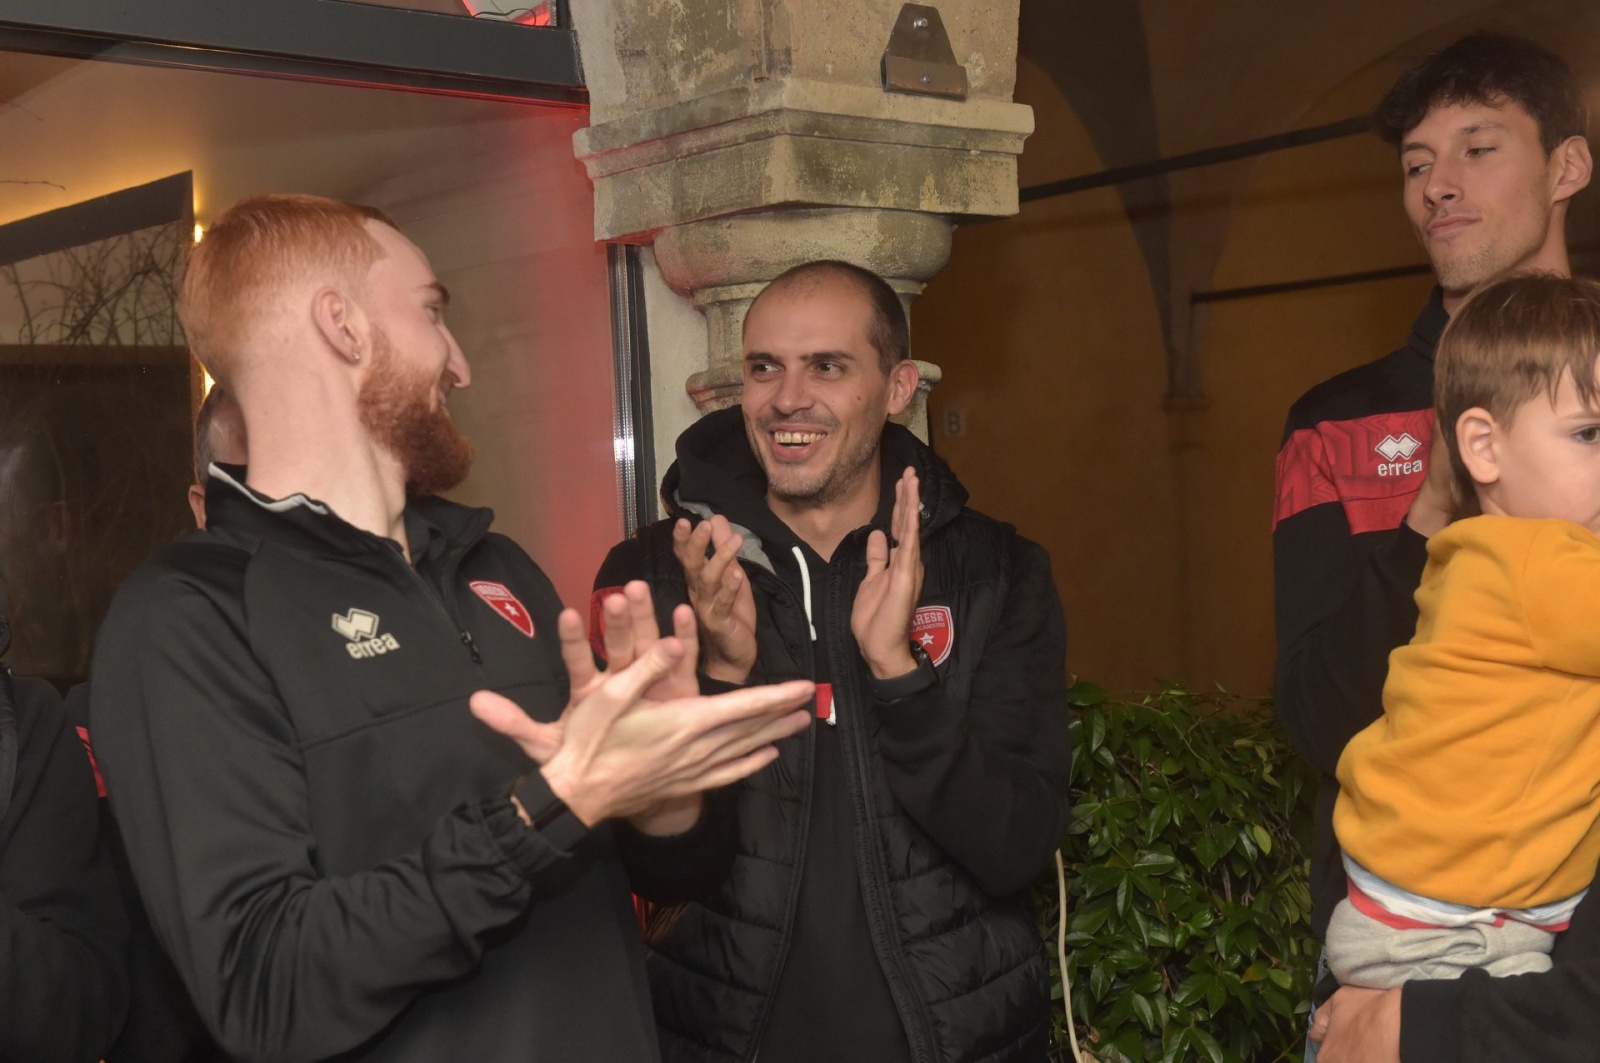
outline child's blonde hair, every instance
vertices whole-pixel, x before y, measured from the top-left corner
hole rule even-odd
[[[1600,350],[1600,281],[1535,273],[1498,280],[1475,291],[1449,322],[1438,343],[1435,376],[1436,431],[1445,433],[1452,475],[1452,495],[1457,518],[1481,513],[1475,485],[1462,460],[1456,435],[1456,424],[1465,411],[1481,406],[1503,425],[1509,425],[1522,405],[1542,393],[1553,401],[1563,375],[1569,371],[1578,394],[1586,406],[1597,407],[1596,363]]]

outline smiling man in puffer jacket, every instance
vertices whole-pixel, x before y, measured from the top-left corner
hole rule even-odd
[[[732,871],[713,894],[652,918],[648,967],[664,1059],[794,1061],[1043,1060],[1050,1019],[1046,963],[1028,895],[1067,826],[1069,752],[1064,623],[1045,552],[1007,526],[965,508],[966,492],[931,450],[887,418],[906,409],[918,383],[899,297],[876,275],[842,262],[815,262],[782,274],[756,299],[745,322],[743,409],[714,412],[684,433],[662,491],[671,516],[614,549],[597,579],[597,599],[631,579],[647,579],[663,617],[678,602],[692,603],[700,625],[702,689],[801,677],[818,682],[817,725],[783,744],[776,763],[737,786],[740,840]]]

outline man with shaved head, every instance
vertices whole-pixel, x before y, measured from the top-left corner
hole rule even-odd
[[[648,580],[662,609],[692,603],[699,626],[702,686],[717,690],[798,677],[816,681],[818,726],[781,745],[778,761],[737,786],[739,843],[733,869],[714,890],[651,920],[650,976],[665,1058],[676,1061],[883,1063],[927,1059],[1044,1060],[1050,1023],[1048,971],[1027,893],[1066,831],[1069,763],[1064,624],[1046,553],[1009,526],[974,513],[952,471],[906,429],[887,420],[908,408],[919,382],[900,298],[881,278],[853,264],[821,260],[779,275],[753,302],[744,323],[742,407],[710,414],[681,435],[661,492],[670,516],[614,549],[598,577],[599,598],[630,579]]]
[[[241,466],[246,465],[247,445],[243,416],[237,402],[227,390],[219,386],[213,386],[204,399],[196,418],[195,431],[195,479],[188,491],[188,500],[197,527],[204,529],[206,524],[205,507],[206,492],[213,463]]]
[[[249,446],[248,468],[209,463],[203,530],[159,553],[123,586],[100,632],[92,674],[91,715],[107,789],[149,917],[212,1034],[229,1055],[248,1059],[524,1063],[532,1059],[646,1062],[658,1056],[624,858],[645,853],[658,873],[639,882],[667,895],[692,889],[730,849],[731,809],[700,795],[759,769],[777,755],[771,743],[807,725],[808,682],[699,697],[692,673],[696,631],[688,608],[669,620],[677,637],[660,636],[642,585],[605,602],[611,674],[596,673],[582,624],[520,548],[488,530],[493,515],[436,498],[466,476],[473,451],[449,415],[450,395],[471,382],[469,365],[444,320],[449,297],[422,253],[381,212],[314,197],[269,195],[231,207],[197,247],[184,279],[179,311],[195,353],[237,403]]]

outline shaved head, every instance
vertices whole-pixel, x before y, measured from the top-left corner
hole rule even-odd
[[[781,274],[768,284],[751,304],[750,313],[769,294],[807,294],[834,284],[845,285],[859,292],[871,307],[872,315],[868,338],[877,354],[881,369],[887,372],[909,356],[909,329],[904,307],[895,291],[877,274],[856,265],[838,260],[818,260],[793,267]]]

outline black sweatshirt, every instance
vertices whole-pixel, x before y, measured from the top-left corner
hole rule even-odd
[[[1426,562],[1426,539],[1402,522],[1424,479],[1432,432],[1433,348],[1448,319],[1436,288],[1402,349],[1315,386],[1292,407],[1278,458],[1274,545],[1278,654],[1274,687],[1278,714],[1295,747],[1321,774],[1312,857],[1313,926],[1319,937],[1347,887],[1332,826],[1336,765],[1349,738],[1381,715],[1389,652],[1412,639],[1418,614],[1413,596]],[[1552,972],[1495,979],[1473,970],[1460,980],[1406,982],[1402,998],[1401,1063],[1589,1063],[1600,1058],[1600,898],[1592,891],[1556,945]]]
[[[129,992],[127,1016],[115,1043],[105,1056],[107,1063],[209,1063],[219,1057],[220,1049],[211,1041],[176,971],[156,939],[140,899],[104,793],[98,801],[101,828],[108,845],[128,925],[128,974]],[[68,690],[63,705],[69,725],[89,742],[88,720],[89,704],[88,684],[81,683]]]
[[[1378,361],[1350,370],[1310,390],[1291,409],[1277,461],[1274,524],[1275,599],[1278,653],[1274,683],[1277,712],[1294,746],[1321,774],[1312,861],[1313,925],[1319,939],[1346,887],[1332,826],[1336,763],[1349,739],[1380,716],[1389,652],[1412,639],[1418,615],[1413,597],[1426,561],[1426,539],[1402,522],[1423,481],[1432,436],[1433,349],[1447,319],[1437,289],[1413,326],[1407,345]]]
[[[127,1003],[126,928],[105,839],[100,831],[95,782],[83,743],[67,723],[56,690],[40,680],[11,679],[15,697],[7,697],[5,677],[0,677],[0,745],[16,742],[15,776],[0,802],[6,809],[0,824],[0,1061],[7,1063],[92,1063],[103,1055],[120,1029]],[[10,714],[15,732],[2,722]]]
[[[486,531],[492,514],[424,498],[405,510],[411,565],[393,543],[354,528],[303,496],[273,504],[214,474],[206,530],[161,551],[120,589],[97,642],[91,685],[91,719],[109,794],[152,923],[213,1035],[230,1054],[250,1059],[510,1063],[537,1059],[634,1062],[657,1058],[639,931],[607,825],[586,833],[566,816],[542,831],[525,828],[509,798],[514,780],[525,807],[543,808],[552,795],[521,750],[471,717],[466,700],[475,689],[498,689],[539,719],[555,719],[568,695],[555,632],[559,602],[548,580],[514,543]]]

